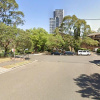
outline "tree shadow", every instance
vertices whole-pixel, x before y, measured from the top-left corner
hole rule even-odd
[[[100,64],[100,60],[92,60],[94,61],[89,61],[90,63],[99,64]]]
[[[98,100],[100,100],[100,74],[96,73],[94,74],[93,74],[89,76],[85,74],[80,75],[78,78],[74,79],[75,83],[82,89],[80,90],[75,92],[81,93],[82,98],[83,97],[90,98]]]
[[[27,60],[30,60],[29,55],[16,55],[15,58],[19,58]]]

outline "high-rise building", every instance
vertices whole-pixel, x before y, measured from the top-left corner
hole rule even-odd
[[[57,24],[57,26],[60,26],[62,22],[64,16],[64,10],[63,9],[57,9],[54,11],[54,18],[58,18],[59,19],[59,22],[58,22],[59,23],[59,25]],[[58,21],[58,20],[57,20]]]
[[[63,20],[64,14],[64,10],[62,9],[56,9],[53,14],[53,18],[50,18],[50,33],[54,33],[55,28],[60,26]]]
[[[56,23],[54,18],[50,18],[50,33],[53,33],[56,27]]]

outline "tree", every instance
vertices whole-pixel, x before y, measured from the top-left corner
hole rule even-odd
[[[86,36],[90,33],[91,29],[89,25],[87,25],[86,21],[78,18],[74,15],[72,16],[66,16],[64,17],[63,22],[60,27],[62,32],[66,33],[64,34],[69,34],[73,36],[74,36],[75,39],[79,39],[77,38],[80,37],[82,33],[82,36]]]
[[[33,50],[33,43],[31,39],[31,36],[29,35],[31,35],[29,31],[25,31],[21,29],[18,29],[18,32],[16,36],[15,47],[18,52],[20,52],[24,53],[25,49],[28,49],[29,52],[32,48]]]
[[[27,31],[22,30],[17,28],[14,26],[13,27],[5,25],[4,23],[0,23],[0,47],[4,50],[5,54],[5,57],[7,53],[10,49],[10,52],[12,48],[16,49],[16,50],[24,52],[24,51],[26,48],[31,49],[31,48],[33,44],[33,43],[30,37],[30,33]]]
[[[17,28],[15,27],[8,26],[3,23],[0,23],[0,47],[4,49],[5,53],[5,57],[6,55],[8,50],[11,49],[11,48],[14,43],[16,36],[17,32]]]
[[[59,34],[59,28],[57,26],[56,29],[54,31],[55,35]]]
[[[52,50],[54,48],[58,49],[62,49],[65,44],[65,43],[61,35],[59,34],[55,35],[51,34],[48,35],[46,46],[47,44],[47,49],[51,49]]]
[[[82,43],[84,43],[90,46],[98,46],[99,42],[90,38],[91,37],[85,37],[82,41]]]
[[[70,34],[71,36],[71,30],[72,26],[71,22],[72,18],[71,16],[65,16],[63,19],[63,21],[60,27],[60,31],[65,33],[66,34]]]
[[[74,39],[74,48],[76,52],[81,48],[82,38],[77,38],[79,39]]]
[[[91,28],[90,25],[85,25],[85,26],[83,30],[83,34],[82,38],[84,39],[86,37],[90,34],[91,34],[92,30],[91,32]]]
[[[40,51],[44,51],[46,47],[47,38],[48,34],[43,28],[36,28],[38,29],[34,28],[29,30],[31,34],[31,39],[32,39],[35,51],[35,52]]]
[[[0,0],[0,22],[2,22],[6,24],[7,25],[16,25],[23,24],[22,16],[23,18],[24,16],[23,12],[19,11],[17,11],[18,7],[18,5],[15,0]]]
[[[63,37],[63,39],[65,43],[66,44],[62,47],[66,50],[72,49],[71,50],[71,52],[73,47],[74,49],[74,37],[68,34],[65,34]]]

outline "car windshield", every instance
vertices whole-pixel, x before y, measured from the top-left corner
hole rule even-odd
[[[82,51],[85,52],[87,51]]]

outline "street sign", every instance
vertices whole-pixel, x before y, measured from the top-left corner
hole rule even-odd
[[[15,52],[15,49],[12,49],[12,52]]]
[[[29,50],[27,49],[29,48],[25,49],[25,50]]]

